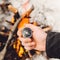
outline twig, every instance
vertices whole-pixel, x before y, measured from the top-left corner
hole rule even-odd
[[[14,25],[12,30],[9,35],[8,39],[4,48],[0,53],[0,60],[4,60],[5,54],[6,54],[8,45],[13,36],[18,25],[22,18],[18,19]]]

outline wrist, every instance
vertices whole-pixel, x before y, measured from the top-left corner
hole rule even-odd
[[[42,45],[42,51],[46,51],[46,41],[47,35],[46,33],[45,38]]]

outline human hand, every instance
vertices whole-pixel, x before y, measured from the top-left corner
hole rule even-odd
[[[33,39],[29,38],[26,38],[22,37],[22,31],[21,33],[22,29],[19,29],[17,34],[18,34],[20,41],[21,39],[22,45],[26,48],[24,49],[31,50],[33,49],[41,51],[45,51],[46,47],[46,41],[47,33],[44,32],[43,29],[42,29],[39,27],[35,26],[31,24],[27,24],[24,26],[29,28],[33,31],[32,35],[33,33],[32,38]]]

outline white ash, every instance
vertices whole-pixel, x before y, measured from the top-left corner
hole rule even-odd
[[[31,20],[37,20],[39,24],[45,24],[51,26],[52,26],[53,29],[51,30],[54,31],[60,32],[60,6],[59,8],[60,2],[59,4],[60,0],[29,0],[30,2],[29,3],[31,8],[32,3],[33,4],[35,9],[34,10],[31,14],[30,16],[32,17]],[[17,0],[19,1],[13,0],[14,1],[11,0],[12,3],[14,7],[16,7],[18,9],[19,13],[20,13],[27,11],[23,9],[25,8],[20,7],[28,0],[24,1],[26,0]],[[27,8],[28,10],[28,5]],[[56,2],[57,2],[57,3],[56,4]]]
[[[51,26],[52,26],[53,29],[51,30],[54,31],[60,32],[60,6],[59,8],[60,2],[59,4],[60,0],[34,0],[34,3],[33,0],[31,0],[32,2],[32,4],[34,4],[35,9],[31,14],[32,20],[34,17],[34,20],[38,20],[40,23],[45,24]],[[57,3],[56,4],[56,2],[57,2]]]

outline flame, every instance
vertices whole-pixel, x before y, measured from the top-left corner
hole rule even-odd
[[[24,49],[21,44],[20,40],[17,38],[18,39],[14,42],[13,47],[16,51],[19,57],[22,57],[25,51],[24,50]],[[19,23],[18,28],[19,30],[19,28],[23,28],[25,24],[28,24],[29,23],[29,19],[27,18],[23,18],[21,22]]]

